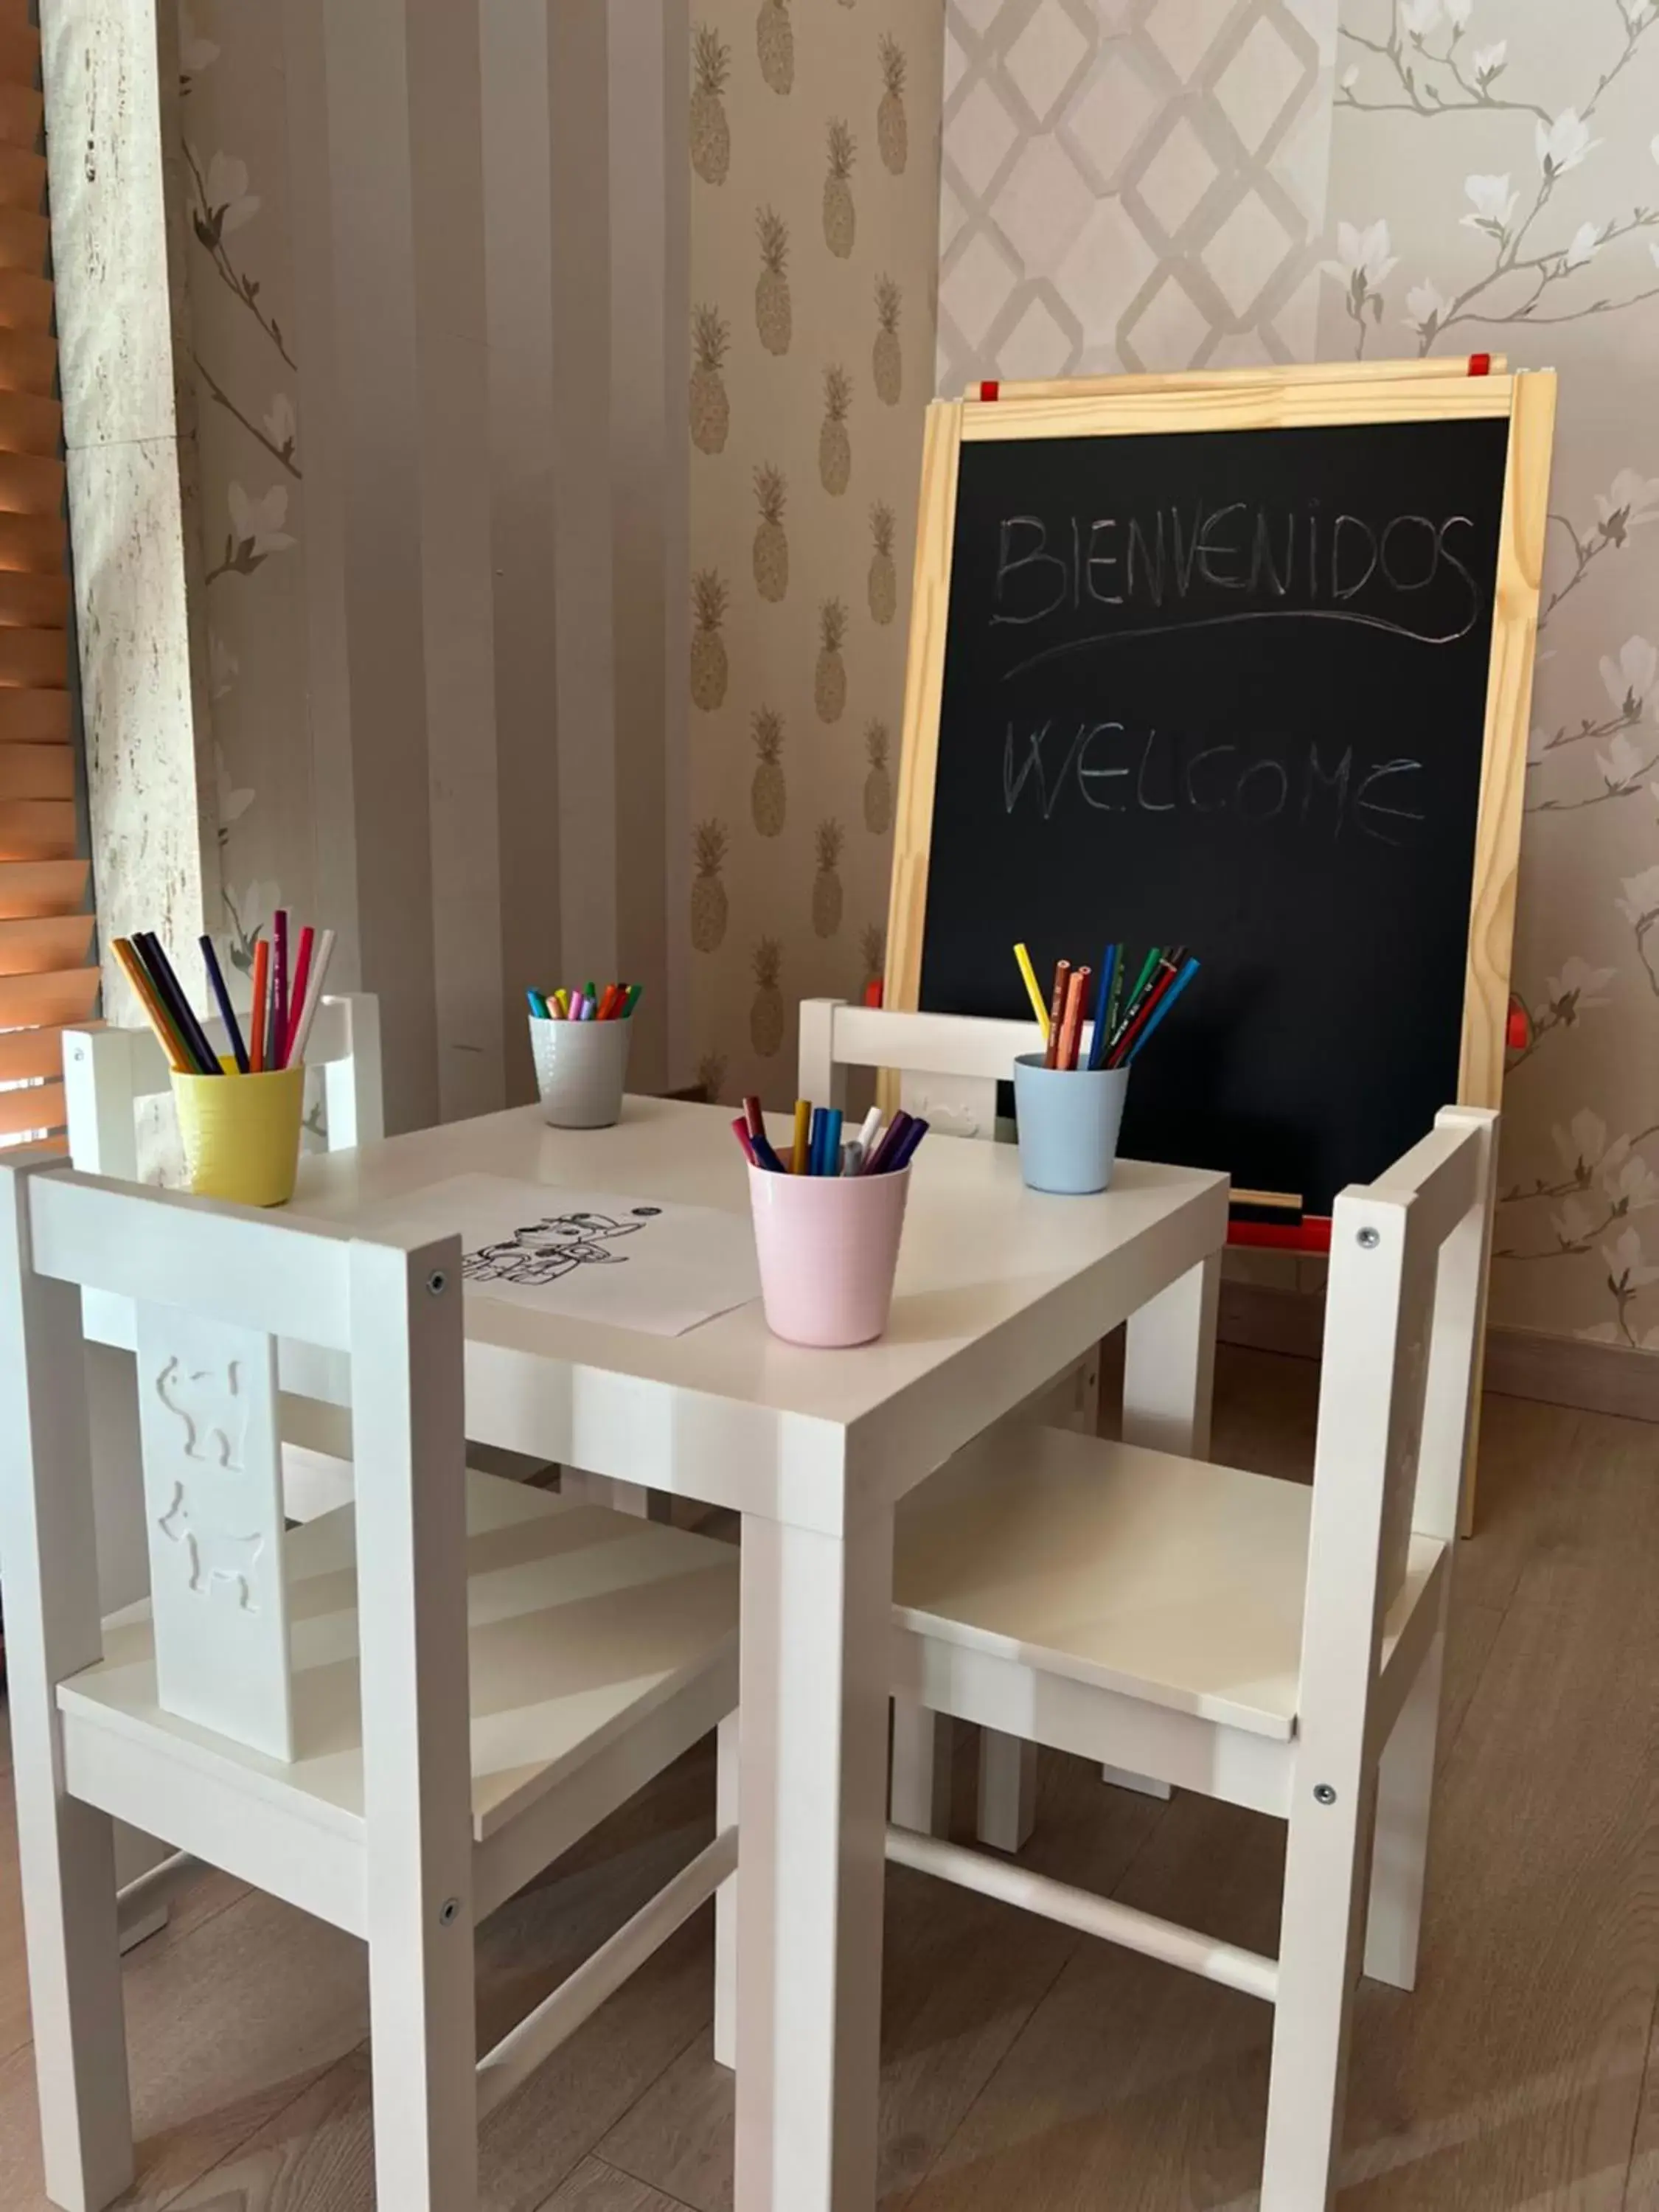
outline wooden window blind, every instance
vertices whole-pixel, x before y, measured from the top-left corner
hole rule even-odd
[[[89,867],[79,848],[69,662],[69,592],[61,406],[58,401],[42,130],[40,34],[29,20],[28,0],[0,0],[0,1146],[62,1136],[62,1031],[92,1015],[99,985],[88,901]]]

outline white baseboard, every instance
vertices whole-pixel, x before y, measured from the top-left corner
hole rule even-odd
[[[1485,1375],[1486,1388],[1500,1394],[1659,1424],[1659,1356],[1627,1347],[1496,1326],[1488,1332]],[[1222,1341],[1290,1356],[1316,1358],[1320,1353],[1323,1320],[1322,1296],[1247,1283],[1223,1282],[1218,1328]]]

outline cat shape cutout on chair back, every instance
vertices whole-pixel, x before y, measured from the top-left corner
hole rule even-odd
[[[293,1758],[292,1695],[274,1342],[269,1337],[174,1310],[140,1304],[137,1310],[137,1358],[158,1700],[163,1710],[279,1760]]]

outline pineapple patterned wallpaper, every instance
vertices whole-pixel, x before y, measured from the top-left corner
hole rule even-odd
[[[688,431],[691,473],[690,784],[693,820],[689,928],[698,1075],[723,1099],[755,1089],[775,1105],[793,1098],[798,1000],[818,994],[856,997],[881,972],[923,410],[933,392],[939,218],[938,172],[945,10],[935,0],[692,0],[690,152],[693,175]]]

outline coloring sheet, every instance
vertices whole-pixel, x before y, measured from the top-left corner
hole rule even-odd
[[[668,1336],[678,1335],[758,1296],[759,1283],[749,1216],[614,1194],[475,1175],[459,1177],[374,1207],[371,1218],[404,1229],[460,1233],[468,1294],[550,1313]]]

